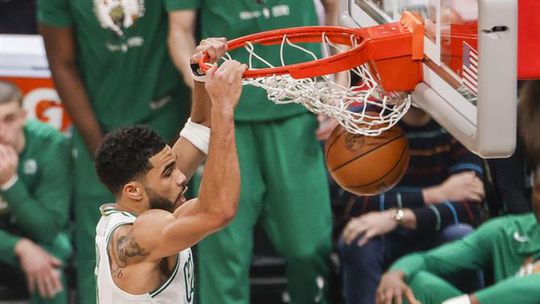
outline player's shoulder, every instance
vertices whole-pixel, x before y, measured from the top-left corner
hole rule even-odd
[[[174,220],[173,214],[167,211],[158,209],[152,209],[144,212],[138,215],[136,220],[134,224],[136,228],[141,228],[147,230],[151,230],[160,229],[160,227],[169,223]]]
[[[135,238],[141,242],[145,244],[151,248],[157,246],[161,238],[160,237],[167,225],[174,221],[174,216],[169,212],[163,210],[153,209],[139,214],[133,224],[132,230]]]
[[[145,211],[137,216],[137,221],[141,221],[144,222],[149,220],[153,220],[166,219],[170,217],[173,217],[173,214],[167,211],[159,209],[152,209]]]

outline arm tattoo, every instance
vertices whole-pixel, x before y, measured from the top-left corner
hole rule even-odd
[[[119,261],[119,267],[126,267],[129,258],[140,256],[148,256],[149,252],[138,244],[135,240],[130,231],[127,235],[123,235],[118,238],[117,245],[117,253]]]
[[[123,278],[123,270],[128,264],[128,259],[133,257],[142,256],[148,256],[149,252],[138,244],[133,237],[130,231],[127,235],[120,235],[116,241],[116,263],[111,263],[111,276],[118,278]]]
[[[119,268],[121,267],[111,265],[111,276],[114,278],[120,279],[123,277],[123,273],[122,269],[124,268]]]

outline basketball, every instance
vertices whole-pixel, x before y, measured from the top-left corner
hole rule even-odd
[[[328,170],[336,183],[346,190],[357,195],[377,195],[390,189],[398,183],[405,173],[410,158],[407,139],[399,126],[396,125],[378,136],[374,137],[348,133],[342,126],[336,126],[326,143],[325,150],[325,156]]]

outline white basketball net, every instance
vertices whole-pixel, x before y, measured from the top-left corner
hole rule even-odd
[[[347,79],[348,84],[343,85],[336,82],[334,75],[326,75],[319,77],[295,79],[288,75],[284,75],[245,79],[243,83],[265,89],[270,100],[277,104],[283,104],[296,103],[301,104],[313,113],[326,115],[333,118],[349,132],[369,136],[377,136],[397,123],[407,111],[411,104],[410,94],[405,94],[401,92],[384,92],[370,72],[369,67],[365,64],[354,68],[350,70],[361,78],[361,84],[352,86],[349,72]],[[285,35],[281,43],[280,51],[281,65],[285,66],[285,58],[283,50],[286,45],[308,53],[314,60],[319,59],[313,52],[297,44],[290,42]],[[250,69],[254,69],[253,64],[254,60],[270,67],[275,67],[255,53],[253,44],[249,43],[244,47],[249,54],[249,60],[248,65]],[[327,55],[330,48],[339,52],[345,51],[341,47],[331,42],[323,32],[322,37],[323,49]],[[356,39],[351,35],[352,47],[356,46]],[[226,54],[225,60],[231,60],[230,54]]]

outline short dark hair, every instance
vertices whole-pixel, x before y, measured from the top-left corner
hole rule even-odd
[[[152,167],[148,160],[162,150],[166,145],[157,133],[153,131],[146,126],[139,125],[124,127],[106,135],[103,141],[97,151],[95,162],[95,167],[100,180],[112,193],[116,195],[121,192],[124,185],[146,174]]]
[[[531,80],[524,83],[520,90],[519,115],[518,113],[520,134],[523,139],[527,153],[538,166],[540,163],[540,80]]]
[[[15,101],[22,105],[22,94],[19,88],[14,84],[10,82],[4,81],[0,81],[0,104],[3,104]]]

